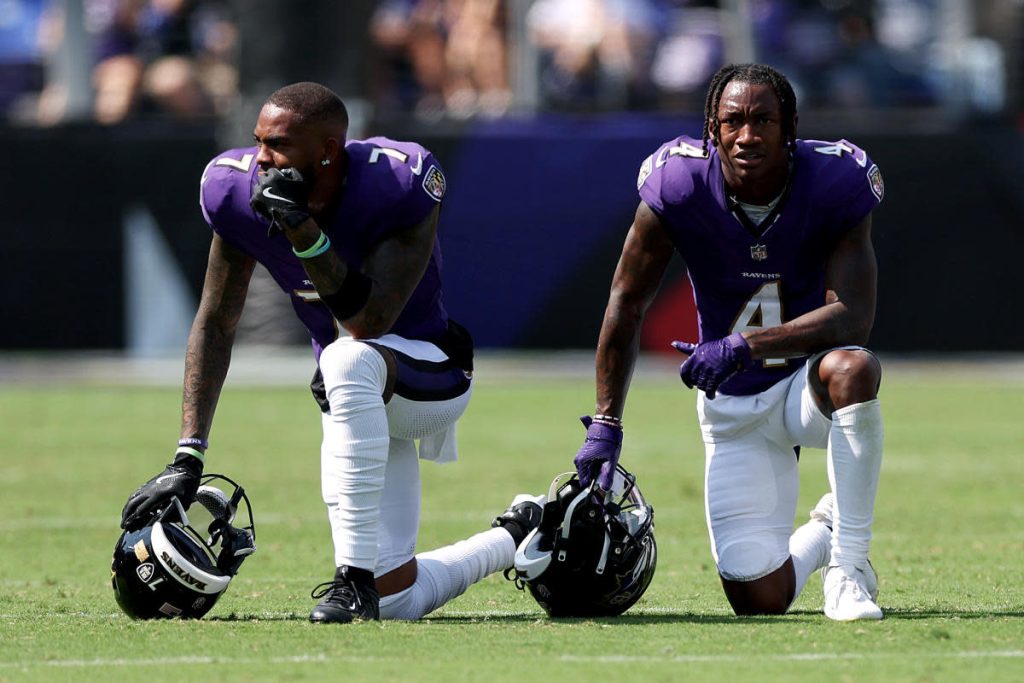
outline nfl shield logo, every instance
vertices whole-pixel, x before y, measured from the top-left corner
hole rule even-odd
[[[767,249],[765,245],[758,244],[751,246],[750,250],[751,258],[756,261],[762,261],[766,260],[768,256]]]
[[[148,583],[154,574],[154,567],[152,563],[145,563],[138,566],[136,570],[139,577],[144,583]]]

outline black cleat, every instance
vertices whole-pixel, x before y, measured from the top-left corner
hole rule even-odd
[[[343,565],[337,568],[334,580],[320,584],[311,591],[311,597],[320,601],[310,614],[309,618],[312,623],[348,623],[358,620],[379,620],[379,596],[372,571]]]
[[[492,521],[491,528],[503,527],[512,537],[517,547],[521,544],[528,534],[539,525],[546,500],[546,496],[533,496],[526,494],[520,494],[515,497],[506,510]]]

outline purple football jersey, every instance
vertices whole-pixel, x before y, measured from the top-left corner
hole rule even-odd
[[[443,198],[447,184],[440,165],[430,152],[418,144],[377,137],[346,142],[349,165],[339,208],[331,224],[320,227],[329,235],[332,247],[350,267],[359,269],[372,249],[387,238],[422,222]],[[260,262],[290,298],[297,315],[310,332],[317,360],[323,348],[339,336],[340,327],[320,298],[283,233],[267,238],[268,220],[255,212],[248,203],[258,179],[257,147],[228,150],[213,159],[205,169],[201,183],[200,204],[206,221],[224,240]],[[447,314],[443,305],[440,273],[443,259],[436,239],[427,269],[390,332],[410,339],[437,340],[447,328]]]
[[[880,172],[864,151],[847,141],[797,140],[790,183],[779,204],[760,226],[760,236],[748,229],[728,196],[717,150],[713,145],[705,157],[699,140],[683,136],[664,144],[642,164],[638,180],[639,196],[661,219],[686,264],[697,307],[700,341],[712,341],[734,333],[782,324],[825,304],[825,266],[840,237],[861,222],[882,199],[883,185]],[[764,359],[757,367],[733,377],[718,390],[723,394],[740,395],[758,394],[805,364],[805,358]]]

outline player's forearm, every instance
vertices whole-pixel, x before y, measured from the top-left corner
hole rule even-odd
[[[234,328],[227,330],[196,321],[190,334],[186,351],[182,405],[181,437],[199,437],[207,441],[211,429],[215,411],[228,370],[234,338]]]
[[[621,417],[639,350],[639,340],[643,314],[642,307],[627,305],[613,293],[604,316],[595,358],[596,384],[596,414]]]
[[[863,345],[867,343],[871,328],[872,317],[869,312],[850,308],[841,302],[835,301],[781,325],[752,331],[744,332],[754,358],[775,358],[803,356],[827,349],[845,345]]]
[[[311,282],[322,298],[337,291],[341,288],[349,270],[348,266],[332,248],[327,248],[320,254],[305,258],[300,257],[303,266]],[[316,246],[324,235],[314,219],[310,219],[293,229],[286,230],[285,234],[297,254],[301,254]]]
[[[301,259],[304,269],[320,298],[350,335],[356,338],[375,338],[385,333],[394,323],[404,304],[404,300],[388,301],[384,293],[372,287],[372,281],[366,280],[362,273],[353,271],[334,249],[326,249],[322,254]],[[285,232],[297,253],[313,248],[320,238],[321,231],[311,218],[298,228]],[[352,275],[360,280],[362,289],[354,286],[353,282],[345,282]],[[358,289],[362,293],[353,293]]]

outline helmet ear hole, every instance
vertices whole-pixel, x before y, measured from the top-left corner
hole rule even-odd
[[[552,617],[586,617],[615,616],[627,610],[640,599],[652,580],[656,565],[657,554],[653,528],[653,508],[647,504],[636,485],[634,476],[619,465],[611,492],[582,486],[576,476],[559,475],[553,482],[540,524],[534,533],[517,550],[514,568],[517,581],[525,586],[544,610]]]

